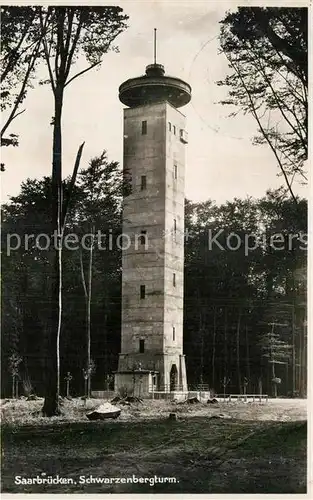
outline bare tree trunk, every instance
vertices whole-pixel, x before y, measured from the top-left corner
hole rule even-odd
[[[85,275],[84,271],[83,256],[83,252],[81,247],[80,249],[80,265],[82,284],[84,292],[84,294],[86,307],[86,311],[85,318],[86,316],[87,345],[87,354],[86,365],[85,369],[88,370],[88,320],[87,316],[88,304],[88,291],[87,289]],[[88,389],[88,385],[86,388],[86,378],[85,380],[85,384],[84,395],[87,396]]]
[[[263,390],[262,378],[260,377],[258,380],[258,389],[260,397],[261,398]]]
[[[200,322],[199,329],[200,337],[201,341],[200,346],[200,374],[199,383],[202,384],[203,384],[203,341],[203,313],[200,307],[200,313],[199,324]]]
[[[249,341],[248,330],[248,326],[247,323],[245,328],[246,344],[246,369],[247,377],[250,384],[250,354]]]
[[[198,288],[197,293],[198,309],[199,313],[198,320],[198,338],[200,338],[200,362],[199,383],[202,383],[203,377],[203,351],[202,353],[203,345],[203,327],[202,308],[200,291]],[[198,352],[198,344],[197,346],[197,354]]]
[[[275,367],[275,363],[273,349],[273,344],[274,328],[275,324],[273,322],[272,325],[272,333],[271,348],[270,357],[272,364],[272,381],[273,395],[276,399],[277,397],[277,386],[276,382],[273,382],[274,379],[276,379]]]
[[[83,262],[82,250],[80,250],[80,264],[82,283],[83,286],[86,304],[86,344],[87,348],[86,359],[86,369],[88,374],[91,366],[91,307],[92,285],[92,274],[93,258],[94,236],[94,226],[91,231],[92,237],[92,241],[90,247],[89,253],[88,274],[88,284],[86,284]],[[87,397],[90,397],[91,389],[91,375],[90,373],[87,380],[86,393]]]
[[[293,396],[295,395],[296,391],[296,361],[295,342],[295,317],[294,304],[292,307],[292,390]]]
[[[304,330],[300,329],[299,334],[299,340],[298,359],[298,387],[299,395],[301,398],[303,393],[302,386],[302,368],[303,348],[303,331]]]
[[[214,389],[215,387],[214,388],[215,383],[215,360],[216,342],[216,308],[214,305],[213,322],[213,337],[212,356],[212,385]]]
[[[57,348],[56,352],[57,356],[57,394],[59,398],[60,392],[60,341],[62,321],[62,265],[62,243],[61,241],[60,246],[58,253],[59,280],[59,284],[58,305],[58,317],[57,340]]]
[[[303,324],[303,337],[302,358],[302,370],[301,374],[302,386],[302,397],[306,397],[307,391],[307,334],[306,336],[307,328],[306,322],[304,319]]]
[[[104,301],[104,372],[107,377],[109,375],[108,362],[108,337],[107,333],[108,319],[108,300],[107,296],[105,296]],[[109,390],[108,387],[107,390]]]
[[[90,246],[89,259],[88,287],[87,302],[86,321],[87,319],[87,369],[89,370],[89,374],[87,384],[87,397],[89,398],[91,394],[91,375],[90,371],[91,363],[91,309],[92,287],[92,276],[93,258],[94,236],[94,232],[95,230],[93,226],[91,231],[92,237],[92,241]]]
[[[236,358],[238,383],[239,393],[242,394],[241,372],[240,369],[240,333],[241,313],[241,309],[239,309],[237,325],[236,336]]]
[[[274,398],[277,398],[277,385],[274,381],[273,383],[273,379],[277,378],[276,377],[275,370],[275,364],[273,359],[272,362],[272,380],[273,394]]]
[[[307,394],[307,365],[308,367],[307,358],[308,356],[307,351],[307,326],[305,326],[304,339],[303,359],[303,388],[304,396],[308,395]]]
[[[52,221],[51,228],[52,235],[57,237],[56,248],[52,249],[52,274],[51,279],[52,283],[51,294],[51,320],[48,337],[48,373],[45,400],[42,412],[47,416],[52,416],[60,414],[59,405],[60,371],[60,356],[59,349],[62,309],[62,254],[61,249],[62,245],[61,236],[62,185],[62,147],[61,120],[63,100],[63,90],[58,87],[55,91],[55,108],[54,119],[53,142],[52,181]]]
[[[224,377],[227,377],[227,363],[228,359],[227,344],[227,306],[225,306],[224,325]]]

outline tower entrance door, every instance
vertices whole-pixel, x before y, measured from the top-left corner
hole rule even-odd
[[[176,364],[173,364],[171,368],[170,375],[170,390],[171,392],[177,390],[178,386],[178,372]]]

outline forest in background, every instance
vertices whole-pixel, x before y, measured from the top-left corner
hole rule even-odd
[[[218,393],[258,392],[262,383],[263,393],[302,396],[306,395],[306,315],[307,257],[305,241],[307,226],[307,201],[299,198],[297,205],[280,190],[268,192],[262,199],[235,199],[218,206],[213,200],[197,203],[185,200],[184,351],[186,358],[189,388],[207,385]],[[102,234],[112,235],[113,245],[91,246],[92,250],[63,250],[63,315],[60,342],[61,374],[61,393],[65,395],[67,375],[70,371],[72,395],[84,394],[84,372],[90,333],[90,353],[93,364],[91,383],[93,391],[112,387],[112,373],[116,370],[120,346],[121,316],[121,251],[114,242],[122,230],[122,197],[127,187],[118,163],[109,161],[105,152],[89,162],[89,166],[80,172],[69,211],[66,233],[75,233],[80,240],[83,235],[101,230]],[[2,397],[12,394],[12,355],[20,358],[15,379],[21,394],[29,392],[44,395],[46,366],[49,345],[46,336],[51,311],[49,270],[51,251],[39,249],[33,237],[25,246],[25,235],[48,234],[51,179],[47,177],[40,180],[29,179],[22,184],[20,193],[2,207],[3,216],[2,243],[6,247],[8,235],[19,234],[22,243],[19,249],[3,252],[2,379]],[[275,247],[270,242],[277,234],[282,235]],[[245,235],[249,239],[250,251],[244,246]],[[45,247],[45,240],[42,236],[39,247]],[[64,181],[64,190],[68,189],[68,181]],[[262,243],[255,245],[257,235]],[[17,243],[12,236],[12,247]]]
[[[231,109],[229,117],[236,117],[239,112],[254,117],[256,129],[251,131],[254,145],[266,144],[274,156],[284,187],[259,199],[234,200],[218,207],[211,201],[196,204],[186,201],[185,320],[185,349],[190,387],[208,384],[217,391],[256,391],[256,387],[273,394],[306,395],[306,255],[302,242],[306,227],[306,202],[294,195],[294,181],[307,183],[308,83],[307,8],[267,7],[239,7],[236,11],[226,12],[220,23],[220,54],[227,58],[229,72],[216,84],[228,91],[222,103]],[[106,229],[117,237],[121,230],[121,199],[126,187],[116,164],[108,162],[104,154],[94,161],[76,184],[84,143],[79,144],[71,180],[63,180],[62,171],[64,133],[62,123],[65,88],[89,71],[100,67],[107,52],[119,50],[114,41],[128,26],[128,17],[120,7],[78,6],[3,6],[1,10],[1,109],[5,114],[1,135],[1,147],[17,147],[21,138],[14,132],[15,119],[27,110],[23,106],[29,89],[41,85],[49,85],[54,101],[51,179],[27,180],[21,187],[21,193],[3,207],[3,231],[4,245],[8,235],[17,233],[22,238],[30,234],[55,235],[59,244],[72,231],[82,236],[89,230],[91,246],[87,252],[63,250],[62,244],[43,252],[31,244],[19,246],[19,250],[3,256],[3,365],[3,393],[16,395],[18,391],[45,393],[43,414],[50,417],[60,414],[59,402],[60,386],[71,383],[72,392],[90,394],[91,375],[93,388],[110,386],[119,348],[121,256],[119,249],[99,252],[94,244],[96,228]],[[218,240],[223,245],[232,234],[265,236],[264,242],[246,255],[244,246],[225,249],[216,244],[209,249],[208,233],[222,229]],[[276,251],[267,241],[277,232],[286,242]],[[46,79],[38,79],[38,67],[45,68]],[[77,61],[85,62],[84,70],[77,67]],[[7,167],[0,162],[0,171]],[[292,245],[287,244],[292,235]]]

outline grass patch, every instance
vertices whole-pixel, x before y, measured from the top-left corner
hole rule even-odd
[[[2,430],[4,456],[2,462],[2,488],[4,492],[17,493],[72,493],[76,492],[91,493],[304,493],[306,489],[306,422],[282,422],[263,419],[256,420],[235,418],[227,420],[209,418],[219,410],[204,406],[192,408],[180,406],[179,421],[167,421],[168,411],[174,408],[172,403],[146,403],[123,411],[124,419],[90,422],[86,420],[83,402],[74,402],[69,414],[53,419],[31,416],[27,412],[17,415],[17,407],[8,411]],[[124,483],[82,484],[79,478],[102,478],[133,477],[176,477],[176,483],[138,484]],[[59,475],[65,478],[72,478],[77,484],[61,485],[15,485],[15,476],[32,477],[43,474],[54,476]],[[263,412],[271,412],[272,408],[263,406]],[[35,402],[40,409],[41,402],[34,401],[31,406],[33,410]],[[87,402],[91,406],[96,406],[97,402]],[[241,410],[236,406],[236,417]],[[241,411],[251,412],[251,407]]]
[[[255,454],[255,450],[259,450],[263,453],[271,453],[279,451],[285,455],[290,454],[298,453],[306,447],[307,437],[307,422],[289,422],[287,423],[277,423],[255,434],[241,446],[241,450],[246,456]]]

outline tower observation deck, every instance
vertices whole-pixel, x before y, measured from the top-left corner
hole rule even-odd
[[[119,86],[119,98],[122,103],[130,107],[136,107],[158,102],[167,101],[177,109],[189,103],[191,99],[191,88],[189,84],[178,78],[165,75],[164,65],[155,63],[147,66],[145,75],[135,78],[129,79]]]

